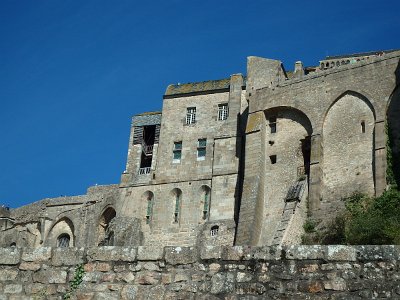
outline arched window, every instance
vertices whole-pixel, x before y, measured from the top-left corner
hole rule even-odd
[[[145,201],[146,209],[146,224],[150,224],[152,219],[153,211],[154,198],[154,194],[152,192],[148,191],[144,193],[142,197],[142,200]]]
[[[10,245],[11,248],[15,248],[16,247],[16,243],[14,242],[13,241]]]
[[[59,235],[57,239],[57,247],[64,248],[68,248],[70,243],[70,235],[65,233],[62,233],[64,234]]]
[[[201,195],[203,204],[202,217],[203,220],[208,220],[209,218],[210,207],[211,189],[207,186],[202,186],[201,189]]]
[[[219,227],[220,226],[215,225],[211,227],[210,231],[210,235],[213,236],[213,237],[218,235]]]
[[[175,223],[179,223],[180,219],[181,209],[181,203],[182,193],[180,189],[175,189],[172,191],[172,195],[174,196],[175,207],[174,208],[174,217],[173,222]]]

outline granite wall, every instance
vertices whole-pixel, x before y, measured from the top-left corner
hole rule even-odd
[[[385,298],[396,299],[400,298],[399,246],[333,246],[290,246],[281,248],[273,247],[204,247],[200,248],[178,247],[141,247],[133,248],[111,247],[81,248],[0,248],[0,299],[62,299],[67,292],[71,290],[71,282],[79,276],[74,273],[79,265],[83,271],[82,281],[70,295],[70,299],[370,299]]]

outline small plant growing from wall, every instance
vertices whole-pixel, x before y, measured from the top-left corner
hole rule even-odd
[[[73,292],[78,289],[79,285],[82,283],[83,277],[85,273],[84,269],[83,264],[80,264],[76,267],[73,280],[70,283],[70,289],[63,295],[63,299],[70,299]]]

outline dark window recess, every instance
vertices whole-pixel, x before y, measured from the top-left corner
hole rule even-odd
[[[269,120],[270,132],[272,133],[276,133],[277,131],[277,118],[275,117],[270,117]]]
[[[310,168],[311,150],[311,138],[312,137],[308,136],[301,140],[301,147],[303,156],[304,170],[305,175],[309,176],[310,172]]]
[[[277,156],[276,155],[273,155],[269,156],[271,163],[272,164],[276,164],[277,160]]]
[[[365,133],[365,121],[361,121],[361,129],[362,133]]]
[[[142,150],[140,166],[141,169],[146,168],[150,168],[151,166],[152,161],[153,149],[157,131],[156,129],[156,125],[151,125],[149,126],[143,126],[141,143],[142,147]]]
[[[213,236],[217,236],[219,231],[219,226],[215,225],[216,226],[212,226],[210,230],[210,235]]]

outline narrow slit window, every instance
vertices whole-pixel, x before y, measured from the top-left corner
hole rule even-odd
[[[180,211],[181,194],[177,192],[175,196],[175,202],[174,219],[174,223],[179,223]]]
[[[153,204],[153,200],[152,197],[149,196],[147,200],[147,205],[146,220],[146,224],[150,224],[152,217]]]
[[[203,216],[203,220],[207,220],[209,217],[209,211],[210,195],[210,191],[207,189],[204,194],[204,199]]]
[[[277,156],[276,155],[273,155],[269,156],[271,163],[272,164],[276,164],[277,160]]]
[[[365,133],[366,128],[365,127],[365,121],[361,121],[361,132],[364,133]]]
[[[277,131],[277,118],[275,117],[271,117],[269,118],[269,122],[270,132],[272,133],[276,133]]]

